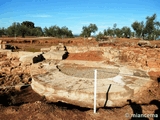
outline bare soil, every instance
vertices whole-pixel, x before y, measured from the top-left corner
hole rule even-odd
[[[136,103],[133,101],[128,100],[128,105],[118,108],[98,108],[96,114],[93,113],[93,109],[85,108],[80,107],[69,104],[63,103],[62,102],[54,103],[47,101],[44,96],[40,96],[32,90],[31,86],[22,87],[20,91],[14,89],[14,87],[11,87],[11,83],[15,81],[15,79],[8,79],[9,81],[3,79],[3,81],[0,85],[0,120],[128,120],[130,119],[135,120],[139,119],[140,120],[160,120],[160,83],[159,77],[153,81],[150,87],[142,92],[137,93],[139,94],[138,102]],[[36,51],[39,51],[41,47],[48,47],[52,45],[56,44],[61,41],[69,45],[76,45],[80,46],[92,44],[90,45],[95,45],[99,44],[95,41],[88,41],[84,43],[83,38],[74,38],[69,41],[68,39],[64,40],[52,38],[47,41],[55,41],[50,44],[49,42],[43,43],[43,44],[39,42],[35,43],[20,43],[10,42],[22,49],[26,50],[32,48],[36,49]],[[93,60],[101,60],[101,53],[96,51],[91,53],[77,54],[70,54],[67,59]],[[126,42],[137,42],[137,40],[120,39],[118,42],[122,45]],[[138,117],[141,114],[145,114],[147,115],[152,114],[156,114],[155,118],[151,117]],[[8,73],[4,72],[0,74],[0,79],[8,76]],[[1,55],[0,62],[8,59]],[[137,117],[127,117],[132,114],[136,114],[137,113]],[[10,40],[12,38],[6,38],[6,40]],[[21,80],[17,81],[15,82],[21,82]],[[32,39],[31,37],[26,39]],[[30,82],[26,83],[30,85]]]
[[[86,52],[82,54],[80,53],[70,53],[67,59],[70,60],[81,60],[94,61],[99,61],[103,60],[102,55],[103,53],[100,51],[88,51],[90,52]]]

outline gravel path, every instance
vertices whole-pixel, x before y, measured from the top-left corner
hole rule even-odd
[[[97,69],[97,78],[99,79],[108,78],[115,77],[117,74],[118,76],[119,70],[115,68],[104,69],[106,68],[98,68],[86,67],[70,66],[60,66],[57,68],[59,68],[61,72],[67,75],[74,76],[74,77],[87,78],[94,78],[94,70]]]

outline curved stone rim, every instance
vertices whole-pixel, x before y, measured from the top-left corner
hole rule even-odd
[[[41,95],[43,95],[49,100],[53,102],[55,102],[60,101],[77,105],[84,107],[88,107],[92,108],[93,106],[93,87],[94,81],[93,79],[85,78],[79,78],[71,76],[66,75],[59,71],[57,67],[56,66],[58,65],[53,65],[45,64],[43,68],[44,69],[48,69],[48,72],[47,72],[43,74],[32,75],[33,80],[31,85],[33,89],[34,90]],[[134,80],[132,76],[129,76],[129,78],[125,78],[127,75],[121,75],[122,72],[126,71],[126,74],[128,73],[132,73],[133,75],[134,70],[130,70],[125,67],[119,67],[120,72],[118,73],[120,74],[115,77],[111,78],[107,78],[107,82],[106,79],[99,79],[97,83],[97,107],[103,107],[105,102],[106,102],[106,94],[110,84],[111,86],[110,90],[109,88],[108,98],[106,106],[112,106],[110,107],[118,106],[122,106],[125,104],[127,104],[127,100],[132,98],[136,92],[138,92],[141,87],[149,81],[149,77],[147,80],[146,78],[134,77],[135,81],[132,83],[126,83],[130,80]],[[117,68],[117,66],[111,66],[107,65],[102,62],[96,63],[92,62],[90,62],[90,64],[87,64],[86,61],[81,61],[83,62],[78,61],[78,64],[81,64],[90,66],[94,63],[94,66],[98,65],[104,67]],[[57,64],[60,65],[67,63],[70,63],[74,61],[61,61]],[[140,84],[139,81],[143,81]]]

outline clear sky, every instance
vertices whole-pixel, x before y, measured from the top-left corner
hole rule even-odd
[[[65,26],[72,30],[73,34],[76,34],[81,33],[82,29],[83,26],[87,26],[91,23],[92,23],[96,24],[98,28],[98,33],[99,31],[103,32],[103,30],[113,26],[114,23],[116,23],[118,28],[123,28],[121,27],[126,26],[131,27],[131,25],[135,20],[140,21],[145,21],[146,16],[152,16],[155,12],[157,15],[157,20],[160,21],[160,1],[158,0],[0,0],[0,27],[4,27],[6,28],[12,24],[14,22],[16,22],[31,21],[35,23],[35,26],[39,26],[43,28],[45,27],[49,27],[53,25],[56,25],[60,27]]]

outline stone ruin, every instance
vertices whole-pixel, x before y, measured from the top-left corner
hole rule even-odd
[[[123,106],[127,104],[127,100],[130,99],[134,100],[143,90],[148,88],[153,81],[153,73],[159,72],[160,62],[160,56],[156,56],[159,52],[160,48],[154,49],[141,48],[117,47],[69,47],[68,45],[67,49],[68,53],[83,53],[87,51],[102,51],[103,55],[104,61],[93,61],[71,60],[63,60],[58,62],[47,62],[33,65],[32,74],[32,88],[38,93],[45,96],[49,100],[55,102],[60,101],[80,106],[93,108],[93,100],[94,78],[93,73],[94,75],[94,69],[98,69],[99,74],[102,74],[103,77],[99,78],[96,85],[100,87],[97,88],[97,107],[102,107],[106,106],[113,107],[119,107]],[[84,77],[90,73],[89,77]],[[108,95],[108,99],[106,99],[106,94]],[[115,63],[112,65],[108,64],[110,63]],[[87,71],[82,71],[87,68]],[[79,74],[83,74],[80,77]],[[103,75],[101,72],[102,69]],[[106,76],[103,74],[107,74]]]
[[[5,41],[0,40],[0,49],[9,49],[14,50],[12,49],[17,49],[17,47],[15,46],[13,46],[9,44]]]
[[[58,102],[59,101],[76,105],[83,107],[93,108],[94,88],[94,69],[98,69],[98,76],[97,83],[97,102],[96,106],[99,107],[109,106],[110,107],[120,107],[126,105],[129,98],[137,102],[139,93],[148,88],[153,81],[156,77],[160,76],[160,70],[159,72],[160,64],[160,55],[158,54],[160,50],[159,48],[152,49],[144,48],[115,47],[75,47],[69,46],[65,47],[61,42],[58,46],[53,46],[49,48],[42,48],[40,52],[33,53],[31,52],[13,52],[9,51],[5,54],[9,57],[15,58],[13,57],[19,58],[19,61],[23,64],[31,64],[30,73],[32,77],[32,81],[31,85],[33,90],[42,96],[45,96],[47,100],[54,102]],[[70,53],[83,53],[87,51],[99,51],[103,52],[103,61],[94,61],[72,60],[65,60]]]
[[[6,49],[6,43],[4,43],[1,39],[0,41],[0,49]]]
[[[139,40],[137,44],[142,47],[146,47],[155,48],[158,46],[155,44],[153,45],[149,42],[151,41],[140,40],[140,42]]]

